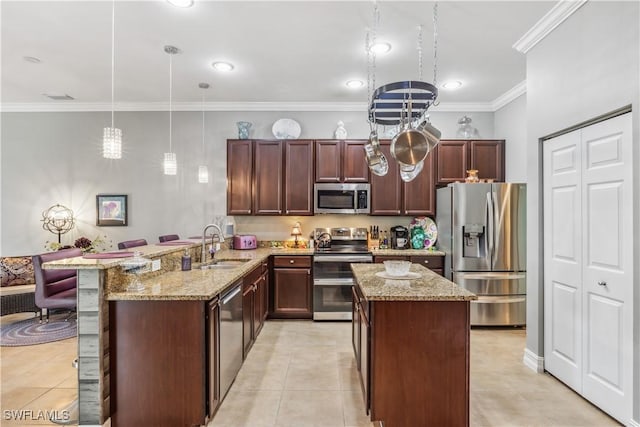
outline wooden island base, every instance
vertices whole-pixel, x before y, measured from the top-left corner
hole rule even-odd
[[[470,301],[476,297],[425,268],[414,264],[411,271],[421,273],[421,279],[403,281],[378,279],[374,274],[385,269],[381,266],[352,264],[356,282],[353,288],[353,345],[363,391],[365,404],[372,421],[381,422],[384,427],[429,426],[469,426]]]
[[[385,427],[418,425],[427,426],[467,426],[469,422],[469,301],[454,302],[404,301],[387,302],[374,301],[371,308],[371,419],[384,421]]]

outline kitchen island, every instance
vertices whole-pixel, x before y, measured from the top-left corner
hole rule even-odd
[[[355,281],[353,292],[353,347],[361,379],[365,405],[370,412],[371,421],[382,421],[385,427],[420,426],[469,426],[469,409],[470,301],[478,297],[420,265],[412,264],[410,272],[415,277],[409,280],[381,278],[379,273],[386,271],[381,264],[352,264]]]

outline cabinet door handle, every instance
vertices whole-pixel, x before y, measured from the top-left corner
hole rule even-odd
[[[280,210],[278,210],[278,213],[280,214],[283,212]]]
[[[247,210],[246,213],[251,213],[251,210]]]
[[[287,211],[284,213],[289,214],[289,210],[285,210]]]
[[[289,260],[290,264],[294,264],[294,260],[290,260],[290,262]]]
[[[311,273],[309,269],[307,270],[307,274],[309,277]]]
[[[603,281],[599,281],[598,284],[600,286],[607,286],[607,282]]]
[[[429,260],[424,260],[424,263],[427,264],[429,263]]]

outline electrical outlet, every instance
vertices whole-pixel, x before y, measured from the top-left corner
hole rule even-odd
[[[152,260],[152,272],[155,271],[157,271],[161,269],[161,260],[159,259],[155,259],[157,260]]]

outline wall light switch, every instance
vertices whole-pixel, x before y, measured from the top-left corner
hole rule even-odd
[[[161,269],[161,260],[159,259],[155,259],[157,260],[152,260],[152,271],[157,271]]]

